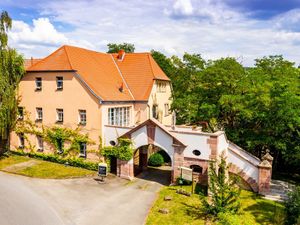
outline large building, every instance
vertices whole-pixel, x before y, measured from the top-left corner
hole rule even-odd
[[[268,154],[261,160],[250,154],[229,141],[223,131],[212,133],[202,132],[201,127],[176,126],[172,123],[175,119],[170,111],[171,99],[171,84],[169,79],[157,64],[149,53],[126,53],[122,51],[116,54],[101,53],[71,46],[63,46],[42,60],[30,60],[26,62],[26,73],[19,86],[20,102],[20,119],[27,117],[38,128],[45,126],[60,126],[74,129],[80,127],[81,132],[87,134],[96,144],[88,145],[81,143],[79,156],[92,160],[96,158],[95,152],[86,150],[96,149],[100,142],[105,146],[111,146],[117,144],[119,136],[131,139],[135,150],[133,158],[127,162],[115,158],[111,165],[111,171],[115,171],[118,176],[130,179],[146,167],[149,156],[156,151],[163,151],[169,156],[172,169],[172,182],[181,174],[179,168],[184,167],[193,168],[199,183],[208,184],[208,169],[210,160],[218,160],[221,155],[225,155],[230,167],[229,172],[240,176],[252,191],[263,193],[269,192],[272,166],[272,157]],[[26,145],[34,146],[36,151],[41,151],[47,153],[55,151],[52,147],[46,144],[40,136],[33,134],[28,135],[25,140],[23,133],[12,133],[11,138],[11,146],[16,149],[21,148],[27,149]]]
[[[90,138],[95,141],[96,145],[86,147],[94,150],[99,143],[99,135],[103,140],[107,139],[103,131],[105,125],[123,127],[132,127],[150,118],[155,118],[164,124],[170,125],[172,121],[172,116],[170,112],[171,98],[171,84],[169,79],[160,68],[149,53],[126,53],[122,50],[117,54],[107,54],[71,46],[62,46],[44,59],[38,60],[30,60],[26,62],[26,73],[19,86],[19,92],[21,99],[19,111],[27,114],[31,120],[35,122],[37,126],[47,126],[60,125],[75,129],[78,125],[84,133],[88,133]],[[37,150],[42,150],[46,152],[52,151],[51,147],[44,144],[40,137],[30,136],[27,141],[20,135],[12,134],[11,143],[14,148],[26,145],[26,141],[35,145]],[[86,158],[93,158],[93,154],[86,154]]]

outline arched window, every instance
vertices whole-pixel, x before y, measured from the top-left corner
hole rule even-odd
[[[202,174],[202,169],[203,171],[202,167],[201,167],[198,165],[191,165],[190,168],[194,170],[192,171],[195,172]]]
[[[202,153],[198,150],[196,149],[191,152],[196,156],[200,156],[201,154]]]

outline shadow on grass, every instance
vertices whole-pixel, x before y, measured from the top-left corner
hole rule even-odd
[[[187,215],[188,215],[194,218],[195,219],[201,219],[206,218],[206,215],[202,208],[199,206],[192,205],[185,203],[181,203],[186,209],[186,211]]]
[[[284,223],[283,222],[284,218],[284,214],[283,205],[279,203],[266,201],[262,200],[261,201],[257,200],[256,203],[243,209],[244,211],[248,211],[249,212],[254,216],[256,222],[260,224],[270,224],[270,223],[279,225]],[[257,196],[253,195],[254,199],[255,199],[259,198]]]

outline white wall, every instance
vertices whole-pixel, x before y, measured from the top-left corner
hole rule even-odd
[[[136,131],[131,134],[131,139],[133,142],[134,148],[136,149],[142,146],[147,145],[148,145],[147,129],[146,126],[144,126],[142,127]]]
[[[180,133],[170,131],[175,136],[187,146],[184,151],[184,157],[187,157],[199,159],[209,160],[209,155],[210,157],[211,152],[209,144],[207,144],[207,138],[208,140],[209,136],[199,134],[187,133]],[[201,153],[201,155],[200,156],[196,156],[191,152],[194,150],[198,149]]]
[[[227,162],[235,165],[244,171],[248,176],[252,178],[258,182],[258,167],[256,166],[244,159],[240,156],[236,154],[232,151],[229,149],[228,148],[227,157]]]
[[[173,162],[174,149],[172,145],[173,145],[173,138],[161,129],[162,128],[156,127],[155,134],[155,138],[154,145],[155,145],[161,148],[167,152],[172,160]]]
[[[111,146],[110,141],[115,141],[117,144],[117,139],[121,136],[133,128],[120,127],[104,126],[103,138],[103,142],[105,146]]]

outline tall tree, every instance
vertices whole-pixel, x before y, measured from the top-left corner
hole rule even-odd
[[[107,53],[117,53],[120,51],[118,50],[123,50],[127,53],[133,53],[135,49],[135,48],[134,44],[129,43],[125,43],[125,42],[121,44],[111,43],[107,44],[108,49]]]
[[[9,149],[9,137],[12,130],[15,124],[18,104],[17,91],[18,84],[22,77],[24,73],[24,64],[22,56],[17,53],[15,49],[9,48],[8,43],[8,37],[7,33],[10,28],[11,30],[12,21],[7,12],[3,11],[0,16],[0,155],[4,152]]]

